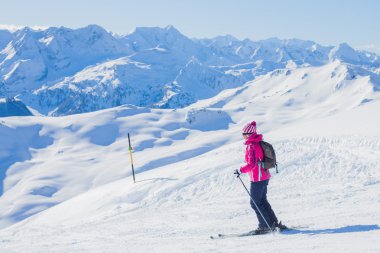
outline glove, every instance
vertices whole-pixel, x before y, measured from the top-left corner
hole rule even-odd
[[[234,172],[235,176],[236,174],[238,178],[240,175],[239,169],[238,171],[237,168]]]

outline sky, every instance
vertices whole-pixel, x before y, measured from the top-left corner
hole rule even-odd
[[[172,25],[185,35],[194,38],[208,38],[228,34],[240,39],[260,40],[275,37],[282,39],[289,39],[294,38],[312,40],[324,45],[335,45],[345,42],[356,48],[380,53],[380,35],[378,31],[380,22],[380,1],[376,0],[134,0],[60,0],[0,0],[0,25],[31,26],[63,26],[73,28],[83,27],[92,24],[97,24],[112,32],[120,34],[127,34],[136,27],[157,26],[162,27]]]

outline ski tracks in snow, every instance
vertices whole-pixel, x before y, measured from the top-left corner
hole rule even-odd
[[[151,170],[141,174],[145,179],[130,188],[127,198],[121,196],[120,189],[121,183],[107,186],[107,198],[114,198],[116,201],[103,202],[99,199],[99,207],[107,211],[84,215],[81,222],[70,224],[51,224],[47,226],[33,220],[0,232],[0,247],[7,252],[146,252],[245,252],[253,244],[256,251],[267,252],[374,252],[380,249],[378,242],[380,213],[380,175],[379,171],[380,157],[380,137],[358,136],[324,137],[303,137],[273,142],[280,164],[280,174],[274,174],[269,186],[268,197],[278,217],[290,226],[307,226],[306,230],[300,229],[300,233],[248,238],[233,238],[216,242],[208,238],[213,233],[236,233],[252,230],[257,224],[255,215],[249,205],[249,200],[241,186],[232,173],[241,163],[242,150],[241,143],[229,144],[196,157],[163,167],[158,170]],[[56,215],[65,215],[65,209],[56,206]],[[86,205],[76,207],[86,214]],[[128,204],[118,203],[116,199],[127,200]],[[248,183],[247,178],[242,178]]]

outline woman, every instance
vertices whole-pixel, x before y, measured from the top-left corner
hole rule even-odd
[[[265,233],[277,228],[281,230],[288,228],[277,221],[278,220],[268,201],[266,196],[268,183],[271,176],[269,171],[261,167],[261,163],[259,162],[264,160],[264,154],[259,142],[263,140],[263,136],[261,134],[257,134],[255,120],[245,126],[243,129],[243,137],[246,141],[245,142],[246,147],[245,158],[246,164],[240,168],[240,173],[246,173],[250,176],[251,184],[250,192],[251,198],[250,204],[256,213],[259,223],[258,228],[253,232],[258,233]]]

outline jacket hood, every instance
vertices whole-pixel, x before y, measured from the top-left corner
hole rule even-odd
[[[245,144],[247,145],[253,143],[255,143],[256,141],[256,143],[263,140],[263,135],[261,134],[254,134],[256,133],[252,134],[246,141]]]

